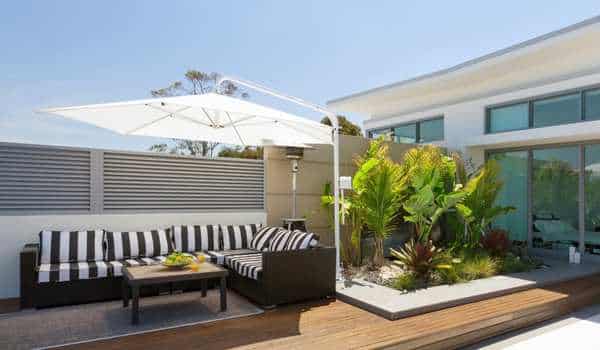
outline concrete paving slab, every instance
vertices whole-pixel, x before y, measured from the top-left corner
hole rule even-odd
[[[577,265],[558,260],[544,259],[545,264],[550,268],[543,268],[527,272],[496,276],[452,285],[444,285],[408,292],[403,292],[359,279],[355,279],[338,282],[337,287],[337,297],[341,300],[392,320],[434,311],[473,302],[534,288],[600,273],[600,264],[592,263]]]

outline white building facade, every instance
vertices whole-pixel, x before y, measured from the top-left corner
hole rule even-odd
[[[500,200],[503,204],[516,206],[517,210],[495,224],[510,231],[511,238],[537,248],[559,251],[575,246],[589,254],[600,254],[600,16],[441,71],[332,100],[329,107],[340,112],[354,112],[366,116],[365,127],[369,136],[385,134],[400,143],[432,143],[461,152],[478,165],[486,159],[494,159],[500,163],[505,184]]]

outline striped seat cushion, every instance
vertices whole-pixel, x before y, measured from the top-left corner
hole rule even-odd
[[[66,282],[82,280],[121,276],[123,266],[139,266],[156,264],[165,259],[162,255],[152,258],[141,258],[107,262],[103,261],[91,262],[65,263],[51,264],[41,264],[38,268],[38,283],[62,282]]]
[[[151,257],[170,254],[173,250],[173,244],[167,230],[152,230],[141,232],[105,232],[105,239],[107,248],[106,255],[106,260],[111,261],[127,259],[134,259],[140,257]]]
[[[219,237],[219,229],[218,225],[181,225],[173,227],[173,234],[175,245],[175,249],[178,251],[191,253],[205,251],[213,251],[222,250],[222,246]]]
[[[235,249],[237,250],[214,251],[200,252],[196,254],[203,254],[207,261],[216,264],[221,265],[225,265],[225,258],[228,256],[239,255],[254,254],[258,252],[256,250],[246,249]]]
[[[269,251],[284,251],[292,237],[292,232],[288,230],[283,228],[279,228],[279,229],[272,238],[268,248]]]
[[[255,252],[251,254],[232,255],[225,257],[225,265],[239,274],[245,277],[251,278],[257,280],[261,279],[262,275],[262,253]]]
[[[250,244],[250,248],[255,250],[262,251],[267,250],[272,239],[275,235],[281,228],[279,227],[275,227],[265,226],[260,229],[253,238]]]
[[[240,249],[248,249],[253,238],[257,231],[260,226],[255,224],[251,224],[249,225],[220,225],[222,235],[223,243],[223,250]]]
[[[39,233],[40,247],[41,251],[40,264],[51,264],[100,261],[103,260],[103,230],[73,231],[54,231],[44,230]]]
[[[290,236],[284,250],[288,251],[291,250],[301,250],[306,249],[317,246],[319,241],[319,236],[313,233],[310,233],[298,230],[294,230]]]

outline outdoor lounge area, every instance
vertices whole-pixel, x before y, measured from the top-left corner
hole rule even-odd
[[[2,64],[0,128],[0,349],[278,349],[523,350],[574,346],[600,349],[600,104],[600,16],[590,17],[586,6],[547,6],[528,17],[537,5],[520,3],[521,12],[503,3],[484,3],[479,17],[474,3],[354,4],[264,2],[190,2],[155,6],[134,2],[25,4],[16,2],[6,5],[6,64]],[[560,23],[575,23],[551,32],[539,23],[554,11]],[[488,24],[503,16],[513,25],[510,32]],[[577,9],[588,19],[572,22]],[[504,48],[481,55],[495,46]]]

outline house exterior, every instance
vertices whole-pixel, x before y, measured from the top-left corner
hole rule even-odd
[[[517,210],[495,223],[508,230],[513,240],[526,243],[531,247],[562,253],[572,245],[589,254],[600,254],[600,15],[576,24],[443,70],[332,100],[327,104],[335,111],[360,113],[367,118],[364,123],[369,137],[384,134],[399,143],[432,143],[461,152],[476,165],[487,159],[495,159],[501,166],[501,176],[505,183],[500,200],[502,204],[515,206]]]

